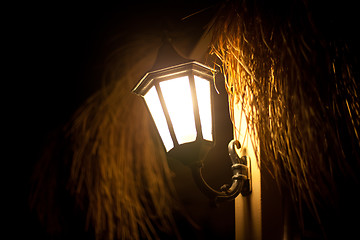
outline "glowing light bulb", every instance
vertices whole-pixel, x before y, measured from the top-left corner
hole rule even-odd
[[[198,76],[194,76],[195,85],[198,104],[200,118],[203,138],[206,140],[213,141],[212,128],[212,115],[211,102],[210,83],[209,81],[199,77]]]
[[[153,118],[161,138],[164,144],[166,151],[168,151],[174,147],[174,146],[168,127],[166,120],[160,101],[155,87],[153,86],[145,95],[144,97],[150,112]]]
[[[193,106],[190,87],[189,78],[186,76],[164,81],[159,83],[172,123],[177,140],[179,144],[195,141],[197,134],[195,124]]]

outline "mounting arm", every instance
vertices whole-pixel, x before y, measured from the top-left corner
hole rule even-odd
[[[231,140],[228,146],[228,150],[232,163],[232,169],[233,173],[231,186],[226,184],[221,187],[220,191],[215,190],[207,184],[202,175],[202,164],[192,165],[191,169],[194,180],[197,185],[202,192],[208,197],[216,203],[228,200],[232,200],[236,198],[240,193],[244,196],[251,194],[250,173],[250,162],[246,156],[239,157],[235,151],[235,147],[239,149],[241,146],[238,140]]]

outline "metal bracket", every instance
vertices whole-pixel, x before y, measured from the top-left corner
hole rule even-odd
[[[232,140],[228,146],[229,155],[231,159],[232,163],[233,176],[232,177],[232,185],[225,184],[221,188],[219,192],[210,187],[203,178],[201,171],[202,165],[192,165],[192,174],[195,182],[201,191],[212,200],[216,203],[223,201],[235,199],[240,193],[244,196],[248,196],[251,192],[251,174],[250,161],[249,157],[243,156],[240,158],[235,151],[235,147],[239,149],[241,144],[236,140]]]
[[[240,150],[241,146],[239,140],[231,140],[228,146],[229,155],[233,164],[232,166],[233,172],[233,179],[236,178],[241,178],[243,182],[242,185],[240,192],[243,196],[247,196],[251,193],[252,189],[251,182],[251,159],[247,156],[243,156],[240,158],[238,154],[236,152],[235,147]]]

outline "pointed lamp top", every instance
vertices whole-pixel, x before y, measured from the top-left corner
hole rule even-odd
[[[161,47],[159,48],[157,57],[153,66],[151,70],[149,71],[153,71],[173,66],[192,61],[181,56],[180,55],[174,48],[169,38],[165,38]]]

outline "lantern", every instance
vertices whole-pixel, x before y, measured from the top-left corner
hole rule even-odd
[[[150,112],[163,143],[165,150],[170,158],[174,158],[181,161],[192,169],[194,179],[202,191],[211,198],[227,197],[235,195],[233,190],[236,190],[239,194],[239,183],[231,189],[231,187],[221,192],[216,191],[209,187],[203,179],[201,173],[201,169],[205,156],[213,145],[214,141],[214,124],[212,94],[214,88],[213,86],[214,70],[196,61],[191,61],[180,56],[168,41],[160,49],[154,66],[139,82],[133,90],[133,92],[143,97]],[[240,159],[235,152],[234,145],[240,147],[239,143],[232,142],[229,146],[229,153],[233,160],[233,170],[237,173],[232,177],[237,183],[239,179],[248,179],[248,171],[246,158]]]

